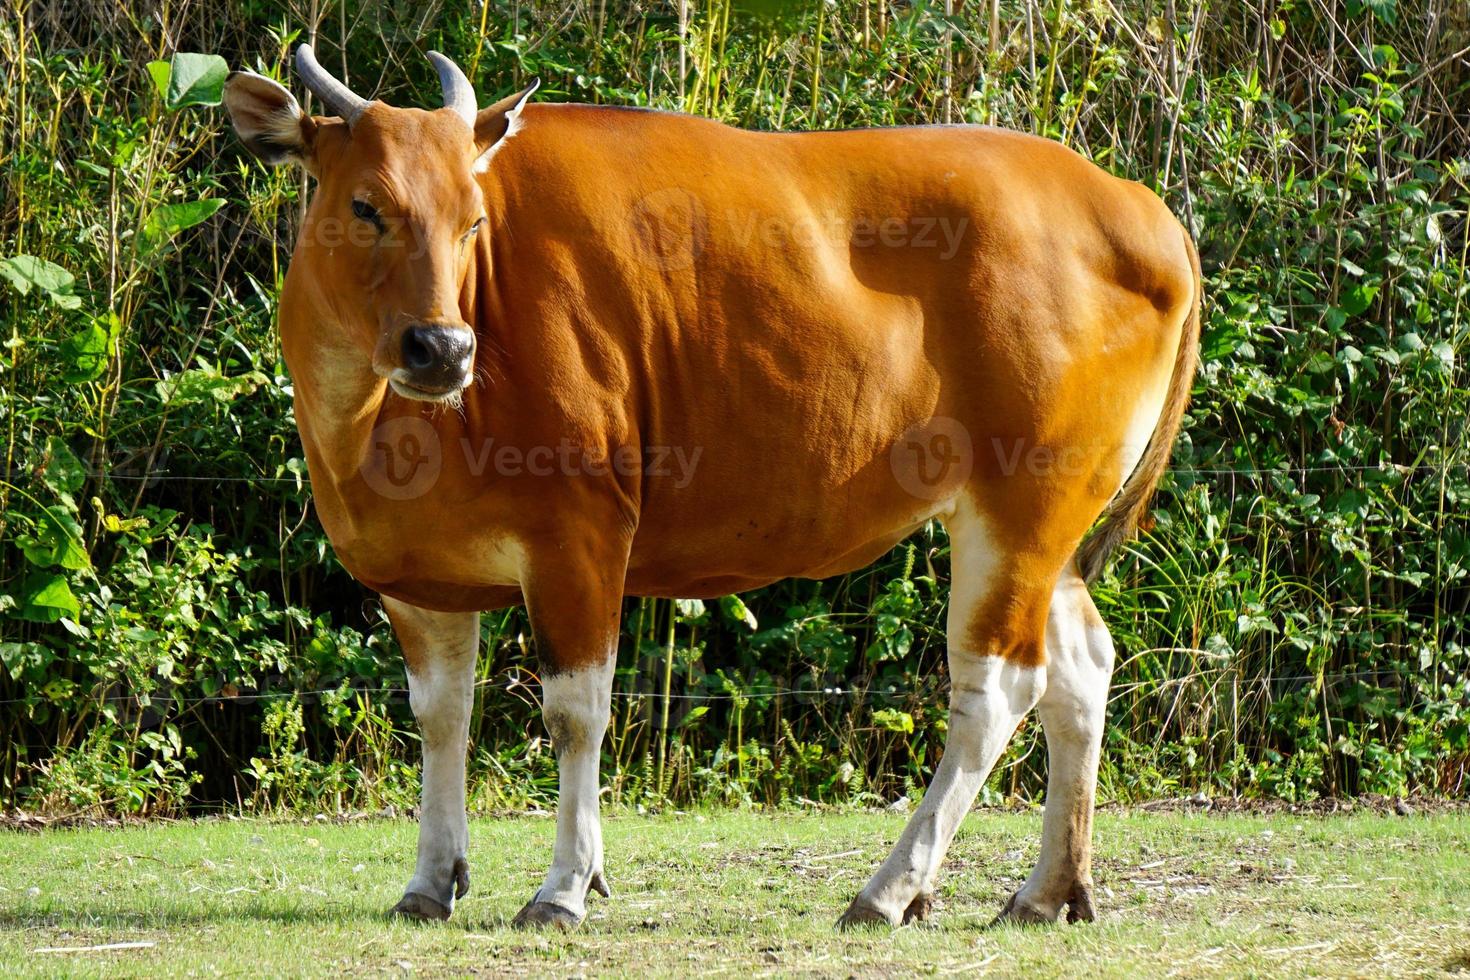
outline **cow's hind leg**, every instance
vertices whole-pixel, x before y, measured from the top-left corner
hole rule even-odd
[[[838,921],[839,929],[868,924],[898,924],[927,916],[938,869],[960,823],[1021,720],[1043,694],[1046,682],[1042,648],[1045,610],[1051,583],[1025,564],[1000,555],[981,515],[964,509],[948,522],[952,544],[953,582],[947,632],[951,692],[949,729],[945,752],[931,784],[888,858]]]
[[[1091,865],[1092,816],[1107,697],[1114,660],[1113,642],[1074,566],[1069,566],[1055,590],[1047,628],[1047,686],[1038,706],[1048,745],[1048,782],[1040,857],[1030,877],[1010,900],[997,921],[1028,922],[1054,922],[1066,905],[1068,922],[1093,920]]]
[[[393,914],[422,919],[449,919],[455,901],[469,890],[468,837],[465,797],[467,739],[479,635],[477,613],[442,613],[419,608],[385,597],[383,602],[404,654],[408,672],[411,706],[420,727],[423,757],[419,839],[415,872]]]

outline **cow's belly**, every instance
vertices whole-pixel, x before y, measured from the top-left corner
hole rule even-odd
[[[851,462],[844,452],[822,457],[800,453],[776,459],[758,452],[742,453],[740,459],[712,460],[681,490],[654,491],[646,498],[631,552],[627,588],[631,594],[688,597],[705,597],[756,588],[788,577],[823,578],[865,568],[930,519],[948,514],[964,481],[955,479],[931,493],[915,494],[895,473],[887,446],[881,452],[870,447],[864,463]]]
[[[790,578],[826,578],[859,570],[870,565],[919,528],[922,522],[857,543],[850,542],[824,549],[806,547],[788,548],[765,549],[766,555],[753,553],[745,556],[747,571],[710,573],[696,568],[688,555],[657,561],[634,562],[629,571],[626,590],[629,595],[707,599],[756,589]],[[726,565],[739,560],[740,555],[727,553],[723,561],[711,562],[710,567]]]

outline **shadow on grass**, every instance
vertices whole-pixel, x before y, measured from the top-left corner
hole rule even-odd
[[[275,923],[285,925],[314,924],[370,924],[384,926],[399,923],[407,927],[464,931],[509,926],[510,915],[462,916],[443,922],[425,922],[389,916],[386,909],[375,909],[364,906],[327,904],[289,908],[254,904],[234,907],[205,907],[133,911],[111,907],[100,910],[79,904],[63,911],[49,909],[26,912],[0,908],[0,931],[44,928],[81,930],[122,927],[139,929],[228,924],[242,922]]]

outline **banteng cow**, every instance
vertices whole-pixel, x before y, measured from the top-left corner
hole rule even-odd
[[[1091,812],[1114,646],[1085,586],[1145,511],[1180,425],[1197,358],[1201,282],[1191,237],[1150,190],[1113,177],[1058,143],[1000,129],[951,125],[795,134],[744,131],[679,113],[529,102],[535,85],[481,110],[461,69],[435,52],[445,106],[429,111],[363,100],[298,48],[297,72],[332,115],[308,117],[285,87],[251,72],[232,73],[223,98],[243,144],[267,163],[299,163],[317,182],[280,299],[279,323],[318,515],[343,565],[382,599],[406,657],[412,707],[422,729],[423,791],[416,867],[395,913],[445,919],[468,888],[465,764],[480,611],[525,602],[540,663],[543,718],[559,760],[560,799],[550,871],[515,923],[570,928],[583,920],[589,890],[606,896],[598,778],[624,596],[714,597],[793,577],[825,578],[864,567],[930,520],[943,522],[953,546],[948,624],[949,734],[938,772],[892,852],[842,916],[839,924],[900,923],[927,915],[939,868],[957,827],[1023,716],[1037,708],[1048,740],[1049,774],[1039,864],[1001,914],[1014,922],[1091,919]]]

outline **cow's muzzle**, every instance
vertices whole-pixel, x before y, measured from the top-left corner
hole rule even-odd
[[[475,349],[475,336],[468,327],[442,324],[414,324],[403,330],[400,343],[400,366],[389,375],[390,384],[398,394],[412,399],[435,401],[448,399],[471,383]]]

